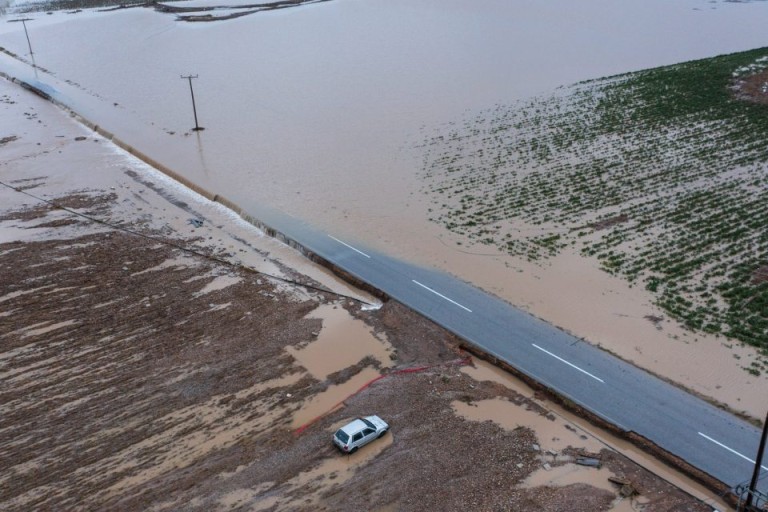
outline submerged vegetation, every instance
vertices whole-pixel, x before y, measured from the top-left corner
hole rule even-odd
[[[306,4],[326,2],[331,0],[275,0],[264,2],[245,3],[233,2],[234,5],[226,5],[214,2],[210,5],[197,4],[193,6],[187,6],[183,0],[165,0],[161,2],[154,0],[44,0],[19,2],[10,8],[0,5],[0,15],[10,12],[14,14],[21,14],[35,12],[67,11],[71,14],[79,13],[83,9],[101,8],[106,11],[112,10],[143,7],[152,8],[159,12],[177,14],[177,21],[200,22],[221,21],[263,12],[298,7]]]
[[[768,48],[579,83],[530,101],[498,106],[429,135],[423,148],[425,189],[434,197],[433,220],[477,243],[493,245],[509,253],[537,261],[550,257],[569,246],[599,260],[604,270],[654,292],[658,306],[690,329],[725,335],[768,351],[768,105],[747,101],[733,90],[741,80],[768,68]],[[753,373],[766,369],[756,362]]]

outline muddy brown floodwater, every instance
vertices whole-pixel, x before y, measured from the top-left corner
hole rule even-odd
[[[498,370],[483,363],[462,367],[458,339],[393,300],[376,307],[375,299],[339,281],[195,195],[180,189],[50,107],[1,82],[0,130],[17,138],[0,146],[3,157],[0,185],[0,448],[0,509],[11,511],[46,510],[329,511],[494,510],[595,511],[626,510],[627,503],[644,511],[709,511],[709,506],[625,457]],[[376,413],[390,423],[392,432],[351,456],[342,456],[330,443],[332,433],[351,418]],[[630,482],[637,495],[623,500],[608,476]],[[575,468],[572,461],[581,454],[600,459],[602,469]],[[295,427],[306,420],[315,420],[300,434]]]
[[[567,250],[546,264],[533,264],[450,233],[429,219],[443,199],[427,197],[421,176],[424,140],[463,133],[466,120],[496,107],[514,108],[574,82],[763,46],[767,3],[690,0],[508,2],[499,0],[470,6],[465,0],[333,0],[215,23],[176,22],[175,14],[140,8],[101,12],[29,14],[38,68],[32,68],[24,31],[17,23],[0,23],[0,45],[15,56],[0,52],[1,70],[37,82],[84,117],[194,183],[237,204],[258,218],[266,207],[310,222],[318,229],[416,263],[442,269],[627,360],[751,418],[763,418],[768,372],[756,377],[743,370],[761,357],[755,350],[715,336],[689,332],[668,317],[654,324],[646,318],[663,316],[653,294],[601,272],[599,262]],[[199,74],[194,86],[203,132],[193,132],[187,85],[178,75]],[[198,0],[196,6],[226,2]]]

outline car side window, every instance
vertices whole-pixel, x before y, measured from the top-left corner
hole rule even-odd
[[[352,439],[354,440],[352,441],[359,441],[363,436],[363,432],[359,432],[355,434]]]
[[[363,435],[366,436],[367,436],[374,433],[375,431],[375,430],[368,428],[367,428],[363,431]]]

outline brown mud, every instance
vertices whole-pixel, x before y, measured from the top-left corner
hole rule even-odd
[[[224,510],[233,505],[240,510],[356,510],[373,503],[399,510],[496,510],[612,510],[618,494],[580,482],[565,486],[525,487],[522,482],[541,465],[536,432],[528,427],[507,429],[495,423],[468,420],[455,413],[452,404],[502,399],[521,408],[521,414],[547,414],[539,405],[513,390],[489,381],[479,382],[454,366],[438,366],[460,356],[455,337],[391,300],[378,311],[359,311],[353,302],[314,290],[311,296],[282,291],[257,275],[207,258],[183,254],[177,247],[118,230],[66,239],[0,243],[1,366],[2,380],[0,427],[5,434],[1,446],[5,460],[14,461],[1,472],[0,503],[7,510],[79,507],[116,510]],[[350,332],[362,337],[365,324],[372,339],[356,370],[344,378],[321,358],[313,372],[293,356],[329,341],[323,335],[340,329],[345,309],[354,315]],[[329,444],[333,430],[352,417],[375,413],[387,418],[392,434],[347,460]],[[328,392],[335,401],[379,373],[418,364],[439,365],[425,372],[390,376],[355,395],[297,437],[296,418],[325,412],[323,407],[306,407]],[[647,473],[632,477],[642,491],[661,488],[656,504],[645,504],[643,510],[709,510],[704,505]],[[49,224],[50,208],[31,208],[3,213],[0,222]],[[60,199],[61,204],[78,205],[90,215],[104,215],[112,202],[110,195],[97,195],[88,200],[75,196]],[[631,462],[617,455],[615,475],[635,471]],[[351,388],[335,394],[333,388],[351,383]],[[226,286],[209,286],[223,276]],[[353,357],[338,366],[349,367]]]

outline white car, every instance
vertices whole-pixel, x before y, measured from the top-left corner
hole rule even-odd
[[[333,442],[343,453],[354,453],[361,447],[378,438],[383,436],[389,429],[389,425],[376,415],[356,419],[339,429],[333,436]]]

